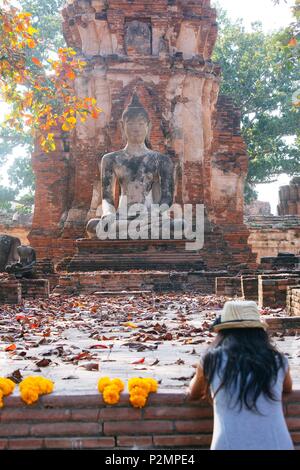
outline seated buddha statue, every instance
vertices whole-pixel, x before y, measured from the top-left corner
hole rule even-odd
[[[122,149],[103,156],[100,167],[102,194],[102,213],[101,218],[94,218],[89,221],[86,228],[89,237],[104,239],[107,228],[115,230],[119,239],[135,238],[131,236],[128,237],[130,227],[139,225],[139,231],[150,238],[150,226],[159,229],[168,224],[173,232],[175,228],[182,229],[183,219],[172,219],[166,215],[173,203],[174,189],[174,170],[173,163],[170,157],[148,148],[146,144],[146,140],[150,127],[150,122],[148,114],[140,102],[136,94],[134,94],[131,102],[122,115],[121,125],[127,140],[126,146]],[[117,209],[115,208],[114,191],[116,180],[120,188],[120,195]]]

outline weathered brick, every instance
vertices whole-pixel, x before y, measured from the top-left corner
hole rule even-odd
[[[153,441],[155,446],[160,447],[186,447],[193,446],[206,447],[206,448],[210,446],[212,438],[212,436],[208,434],[188,435],[184,435],[174,434],[176,435],[162,436],[153,436]]]
[[[0,450],[3,450],[7,448],[8,446],[8,440],[6,439],[0,439]]]
[[[166,393],[154,394],[150,394],[148,401],[148,406],[155,405],[159,404],[158,405],[162,406],[167,405],[182,405],[187,401],[187,397],[182,393]]]
[[[295,403],[299,404],[300,402],[300,389],[295,389],[292,393],[284,394],[283,395],[283,399],[287,404],[291,403],[291,404]]]
[[[300,432],[292,432],[291,435],[292,439],[295,445],[296,444],[300,444]]]
[[[209,433],[212,432],[213,428],[213,421],[211,420],[193,420],[188,421],[175,421],[175,430],[181,433],[192,433],[205,432]]]
[[[110,437],[92,438],[82,438],[45,438],[45,448],[52,449],[90,449],[111,448],[115,447],[115,442],[114,438]]]
[[[145,407],[143,417],[146,419],[160,419],[158,418],[165,419],[185,419],[190,420],[188,419],[207,418],[213,416],[213,411],[211,407],[170,407],[164,406],[160,407]]]
[[[117,438],[117,446],[120,447],[136,447],[140,448],[151,447],[153,446],[152,436],[122,436]]]
[[[290,431],[300,431],[300,417],[295,418],[293,417],[289,417],[286,419],[288,427]]]
[[[98,407],[103,406],[103,402],[102,398],[100,394],[96,395],[73,395],[69,396],[59,395],[61,396],[46,395],[40,398],[41,404],[45,407],[52,408],[50,407],[57,408],[71,408],[94,407]]]
[[[300,414],[300,404],[287,404],[287,412],[288,416],[299,416]]]
[[[136,420],[141,419],[142,415],[142,414],[141,410],[131,408],[127,407],[128,408],[104,408],[100,410],[99,418],[102,420],[107,421],[114,421],[114,420],[118,421],[122,420],[127,421],[132,421]]]
[[[173,423],[170,421],[155,421],[150,420],[146,421],[142,421],[104,422],[104,435],[127,435],[150,434],[154,434],[152,433],[161,434],[168,433],[173,431]]]
[[[96,422],[99,420],[99,416],[100,412],[98,409],[72,409],[71,413],[71,417],[72,421],[81,421]]]
[[[70,410],[60,409],[55,409],[51,410],[47,409],[16,408],[4,408],[0,413],[0,422],[27,421],[25,422],[40,421],[50,422],[53,421],[68,421],[71,416]]]
[[[33,449],[31,450],[38,449],[42,449],[44,445],[44,440],[42,439],[37,439],[26,438],[22,439],[9,439],[8,444],[8,449],[11,450],[28,450]]]
[[[29,435],[29,429],[30,429],[28,424],[19,423],[17,424],[10,424],[12,423],[6,424],[0,424],[0,436],[6,436],[4,437],[15,436],[25,436]]]
[[[63,436],[100,435],[102,432],[102,426],[97,423],[90,423],[68,422],[66,423],[52,423],[34,424],[30,426],[30,431],[31,435],[36,436],[47,436],[56,435]]]

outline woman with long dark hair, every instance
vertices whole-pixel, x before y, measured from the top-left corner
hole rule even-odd
[[[212,398],[214,409],[214,429],[211,450],[294,450],[293,444],[285,420],[282,407],[282,392],[292,392],[292,383],[287,358],[272,345],[266,331],[266,324],[261,321],[259,311],[255,302],[232,301],[226,303],[222,312],[213,325],[213,330],[218,333],[214,342],[206,352],[189,387],[188,394],[190,399]]]

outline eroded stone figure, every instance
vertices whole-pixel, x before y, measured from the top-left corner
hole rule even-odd
[[[122,119],[122,125],[124,133],[127,139],[127,143],[124,149],[104,155],[102,159],[100,168],[102,192],[102,218],[95,218],[90,220],[87,226],[87,232],[90,238],[101,238],[101,234],[112,221],[116,220],[116,228],[120,238],[126,238],[127,222],[137,219],[141,230],[148,230],[152,221],[153,227],[153,216],[150,220],[150,214],[154,215],[155,209],[153,204],[165,207],[165,212],[172,206],[174,191],[174,170],[172,161],[170,157],[149,149],[146,144],[146,140],[150,127],[150,122],[148,114],[139,101],[138,96],[134,95],[130,104],[123,114]],[[120,187],[120,196],[117,206],[117,212],[115,208],[114,192],[116,180]],[[142,206],[144,214],[131,214],[130,209],[137,204]],[[182,220],[168,220],[172,231],[175,224],[182,226]],[[155,223],[162,227],[161,218],[157,218]]]
[[[17,247],[17,251],[19,259],[18,261],[7,265],[5,271],[10,274],[14,274],[17,278],[28,277],[32,277],[34,274],[34,270],[36,263],[36,252],[31,246],[21,245]]]
[[[12,263],[18,260],[18,258],[17,247],[21,245],[21,242],[19,238],[4,234],[0,236],[0,272],[4,272],[7,265],[8,264]]]

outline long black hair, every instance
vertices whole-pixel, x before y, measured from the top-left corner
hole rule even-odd
[[[272,391],[272,386],[275,382],[277,378],[279,369],[284,366],[282,354],[271,344],[268,334],[261,328],[229,329],[220,331],[216,339],[204,356],[203,365],[204,374],[207,382],[207,393],[215,375],[221,372],[222,362],[225,353],[227,361],[221,375],[221,383],[215,393],[215,395],[223,388],[231,394],[233,389],[238,391],[236,405],[240,405],[240,410],[244,404],[248,410],[259,412],[256,405],[259,395],[264,394],[269,400],[276,400]]]

